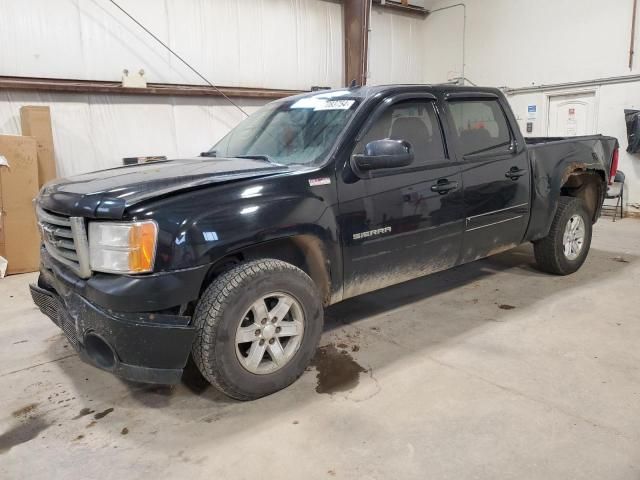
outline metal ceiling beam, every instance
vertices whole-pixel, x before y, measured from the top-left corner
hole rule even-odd
[[[220,91],[229,97],[246,98],[277,99],[304,92],[300,90],[271,89],[240,87],[226,87],[222,86],[215,88],[209,86],[149,83],[147,88],[123,88],[120,82],[42,78],[0,76],[0,90],[17,90],[77,93],[99,94],[134,95],[179,96],[187,96],[196,97],[203,96],[222,97]]]

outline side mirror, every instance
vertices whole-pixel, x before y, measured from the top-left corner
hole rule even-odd
[[[363,154],[359,154],[353,155],[352,160],[357,168],[362,171],[366,171],[380,169],[402,167],[410,165],[414,159],[413,148],[410,143],[404,140],[384,139],[373,141],[367,144]]]

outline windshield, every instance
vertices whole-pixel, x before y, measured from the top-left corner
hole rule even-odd
[[[269,104],[247,118],[231,131],[208,152],[220,157],[256,156],[283,165],[303,164],[308,165],[321,162],[335,143],[339,135],[353,114],[358,104],[358,100],[344,97],[351,92],[345,91],[323,93],[300,99]]]

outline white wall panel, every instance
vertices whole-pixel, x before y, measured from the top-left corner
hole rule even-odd
[[[211,82],[222,85],[274,88],[308,89],[312,85],[341,86],[343,74],[343,28],[341,3],[329,0],[118,0],[122,6],[205,75]],[[123,68],[134,72],[144,68],[149,82],[202,84],[201,80],[164,49],[107,0],[0,0],[0,75],[8,75],[99,80],[120,80]]]
[[[394,12],[381,8],[374,7],[371,16],[371,31],[369,39],[369,74],[368,83],[374,85],[394,83],[424,83],[425,63],[426,58],[424,49],[425,39],[425,23],[424,18],[409,14]]]
[[[54,4],[62,2],[75,4],[79,15],[79,23],[68,22],[69,31],[79,30],[81,34],[82,57],[78,59],[73,71],[68,71],[65,78],[77,78],[93,80],[120,80],[124,68],[134,72],[144,69],[146,78],[151,82],[184,83],[196,83],[193,74],[184,68],[173,68],[170,61],[172,56],[121,12],[106,0],[48,0]],[[169,41],[166,2],[162,0],[117,0],[120,4],[165,42]],[[38,64],[44,74],[38,76],[47,77],[48,60]],[[54,14],[49,20],[55,23],[64,20]]]
[[[429,15],[425,20],[424,28],[425,32],[424,41],[424,83],[442,83],[463,76],[463,43],[464,21],[464,10],[459,6]]]
[[[65,176],[122,165],[123,157],[155,155],[165,155],[171,158],[197,155],[209,148],[244,117],[236,108],[218,98],[123,96],[73,94],[60,93],[52,94],[30,92],[16,92],[1,90],[0,95],[0,134],[20,134],[19,108],[24,105],[49,105],[51,109],[56,159],[60,176]],[[250,114],[266,102],[257,100],[238,100],[239,104]]]
[[[81,40],[80,15],[76,3],[66,0],[0,0],[0,75],[40,76],[65,77],[71,72],[85,73],[80,70],[83,57],[83,48]]]
[[[632,0],[466,0],[467,10],[467,77],[478,84],[516,87],[581,80],[640,72],[640,58],[637,58],[632,73],[628,68],[628,59],[632,6]],[[454,9],[432,13],[425,22],[432,31],[437,31],[435,38],[431,37],[426,54],[430,55],[434,43],[441,55],[457,59],[457,70],[461,70],[461,33],[458,22],[462,20],[463,9]],[[438,63],[427,65],[432,75],[443,79],[447,74]],[[431,6],[435,9],[459,3],[455,0],[445,0]],[[459,18],[453,26],[452,14]]]

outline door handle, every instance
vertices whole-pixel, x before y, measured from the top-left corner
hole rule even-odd
[[[527,171],[514,166],[510,170],[505,173],[505,177],[515,181],[519,178],[523,176],[527,173]]]
[[[458,182],[451,182],[447,179],[441,179],[435,184],[430,187],[431,191],[439,193],[441,195],[447,194],[450,191],[458,188]]]

